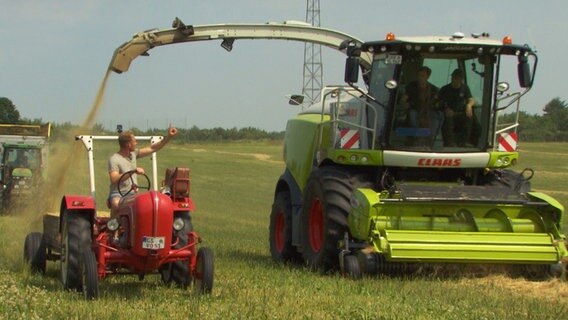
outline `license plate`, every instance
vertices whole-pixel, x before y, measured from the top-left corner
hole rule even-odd
[[[151,250],[159,249],[163,249],[165,246],[165,237],[143,237],[142,242],[142,247],[145,249],[153,249]]]

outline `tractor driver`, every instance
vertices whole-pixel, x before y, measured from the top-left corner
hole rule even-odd
[[[144,174],[144,169],[137,166],[137,158],[145,157],[163,148],[177,133],[177,128],[169,126],[168,130],[168,134],[165,138],[158,142],[149,146],[139,149],[136,148],[137,144],[136,138],[132,131],[126,131],[119,134],[118,140],[120,149],[110,157],[108,164],[110,183],[110,191],[108,199],[108,204],[111,211],[111,216],[113,218],[118,207],[121,196],[118,190],[119,186],[117,185],[121,176],[126,172],[136,170],[136,174]],[[127,178],[123,179],[120,189],[123,194],[132,188],[136,189],[136,176],[133,176],[134,186],[132,184],[131,180]]]

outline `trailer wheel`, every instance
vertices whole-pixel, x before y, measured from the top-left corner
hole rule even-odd
[[[362,278],[362,274],[361,267],[359,261],[357,257],[353,255],[348,255],[344,257],[344,268],[343,272],[344,276],[348,277],[354,280],[357,280]]]
[[[270,216],[269,237],[270,249],[272,258],[276,261],[301,261],[301,256],[292,244],[292,211],[289,191],[281,191],[276,194],[272,208],[272,211]]]
[[[64,213],[63,219],[61,247],[61,266],[60,270],[61,281],[64,289],[69,290],[74,289],[78,291],[82,291],[82,280],[80,270],[81,252],[91,250],[91,227],[89,217],[83,214],[68,211]]]
[[[162,280],[165,284],[169,284],[173,280],[178,285],[185,289],[188,287],[191,282],[191,274],[189,262],[190,261],[185,260],[181,261],[177,261],[165,264],[160,267],[160,272]],[[174,248],[181,248],[185,246],[189,243],[188,234],[193,231],[190,213],[189,211],[174,215],[177,218],[181,218],[184,222],[184,229],[177,231],[178,243]]]
[[[46,270],[46,244],[42,233],[36,232],[32,232],[26,236],[24,246],[24,261],[30,265],[32,272],[39,272],[44,274]]]
[[[359,183],[354,175],[350,175],[343,170],[333,167],[323,167],[312,172],[305,189],[301,219],[302,225],[301,229],[302,255],[308,266],[322,271],[326,271],[337,268],[339,264],[337,258],[339,254],[338,243],[348,229],[348,222],[347,218],[350,208],[350,198],[355,184]]]
[[[92,300],[98,298],[99,288],[98,282],[97,261],[95,255],[93,251],[89,249],[89,250],[83,252],[81,256],[81,269],[80,267],[81,274],[82,290],[84,295],[87,300]]]
[[[210,294],[212,290],[213,286],[214,276],[214,262],[213,253],[209,247],[203,247],[198,250],[196,268],[194,276],[194,289],[197,294]]]

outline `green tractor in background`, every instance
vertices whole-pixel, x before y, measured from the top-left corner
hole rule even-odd
[[[17,211],[14,205],[24,205],[37,202],[47,168],[48,154],[48,141],[51,129],[51,123],[41,125],[28,125],[0,124],[0,210],[6,212]]]
[[[451,36],[399,38],[390,33],[383,41],[359,43],[346,41],[342,46],[346,53],[345,80],[348,86],[324,88],[321,101],[305,109],[287,123],[284,145],[285,170],[276,185],[269,229],[270,252],[274,260],[303,262],[315,269],[324,271],[338,269],[355,279],[367,274],[387,273],[413,266],[450,263],[515,265],[526,275],[543,276],[564,274],[562,261],[568,254],[565,237],[561,230],[564,208],[559,202],[545,194],[531,191],[532,170],[526,169],[520,173],[509,169],[518,162],[517,139],[518,121],[504,124],[499,114],[504,110],[519,113],[520,98],[532,88],[538,57],[527,45],[514,45],[509,37],[499,41],[489,39],[488,34],[477,34],[470,37],[457,33]],[[463,103],[472,102],[470,115],[453,116],[441,99],[444,86],[457,74],[468,89],[456,92]],[[439,91],[430,100],[422,95],[420,107],[408,105],[408,96],[416,91],[414,86],[425,66],[430,72],[428,82]]]

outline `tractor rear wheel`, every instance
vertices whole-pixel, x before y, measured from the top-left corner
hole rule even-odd
[[[97,261],[95,255],[93,251],[89,249],[89,250],[83,252],[81,256],[82,257],[81,264],[82,291],[86,299],[89,300],[97,299],[99,291],[98,280],[97,265]]]
[[[195,292],[198,294],[207,294],[211,293],[213,287],[214,275],[214,262],[213,253],[211,249],[207,247],[203,247],[198,250],[197,258],[196,267],[194,278],[195,278],[194,285]]]
[[[350,208],[350,198],[355,185],[360,183],[355,175],[336,167],[323,167],[312,172],[305,189],[301,217],[302,255],[308,266],[321,271],[326,271],[337,268],[339,264],[338,258],[339,254],[338,243],[348,230],[348,222],[347,218]]]
[[[185,289],[188,287],[191,282],[190,261],[184,260],[182,261],[177,261],[165,264],[159,268],[162,280],[165,284],[169,284],[173,280],[178,285]],[[176,249],[184,247],[189,243],[188,234],[193,231],[190,212],[183,212],[175,215],[174,219],[181,218],[184,223],[183,230],[177,231],[178,243],[175,247]]]
[[[81,253],[85,251],[91,251],[91,226],[89,218],[86,214],[69,211],[65,211],[62,222],[61,256],[60,260],[61,264],[60,272],[61,280],[64,289],[81,291],[83,286],[80,269]]]
[[[270,216],[269,239],[271,256],[276,261],[292,261],[296,262],[301,260],[301,256],[292,244],[292,208],[289,191],[281,191],[276,194],[272,208],[272,211]]]
[[[44,274],[46,269],[46,246],[44,238],[42,233],[36,232],[32,232],[26,236],[25,240],[24,249],[24,261],[30,265],[32,272],[39,272]]]

